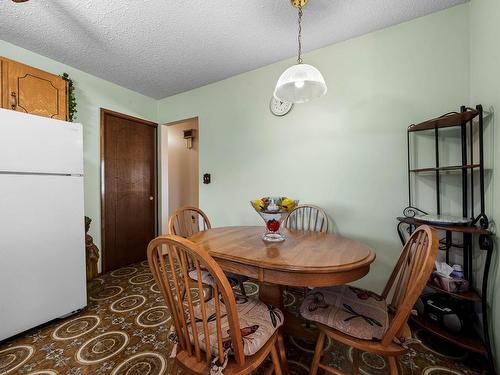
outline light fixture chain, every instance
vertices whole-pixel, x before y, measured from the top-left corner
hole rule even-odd
[[[303,62],[302,57],[302,17],[303,15],[302,6],[299,5],[298,8],[298,57],[297,61],[299,65]]]

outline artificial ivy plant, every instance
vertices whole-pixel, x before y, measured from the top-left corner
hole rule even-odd
[[[61,75],[63,79],[68,82],[68,110],[69,108],[68,119],[71,123],[72,122],[76,119],[77,107],[75,92],[75,89],[73,81],[66,72]]]

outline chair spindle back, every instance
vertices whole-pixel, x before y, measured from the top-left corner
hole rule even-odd
[[[316,206],[310,205],[299,205],[291,211],[289,215],[285,218],[285,227],[292,230],[300,230],[322,232],[328,232],[328,218],[324,210]]]
[[[426,284],[433,270],[434,264],[438,254],[438,248],[439,242],[436,230],[424,224],[416,229],[405,244],[399,259],[383,291],[382,296],[387,299],[392,290],[392,299],[389,306],[395,312],[387,331],[382,341],[383,345],[388,345],[400,331],[406,323],[413,307]]]
[[[168,221],[168,234],[175,235],[187,238],[194,234],[211,228],[210,222],[206,214],[201,209],[194,207],[187,206],[179,208],[173,212]]]
[[[195,243],[178,236],[163,236],[150,241],[147,251],[149,266],[170,311],[178,339],[178,345],[198,362],[205,362],[209,367],[213,355],[219,357],[219,363],[223,363],[225,358],[227,346],[231,344],[237,365],[243,365],[245,360],[237,310],[235,298],[231,287],[221,268],[205,250],[199,248]],[[213,278],[213,299],[207,301],[203,298],[205,291],[202,281],[202,269]],[[192,280],[189,276],[189,272],[195,271],[197,275],[197,281]],[[210,336],[216,337],[216,347],[211,346]],[[223,317],[227,317],[227,326],[222,327],[222,321]],[[193,291],[198,293],[198,298],[193,298]],[[177,297],[185,294],[184,298]]]

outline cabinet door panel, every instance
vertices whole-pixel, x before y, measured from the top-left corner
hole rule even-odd
[[[67,120],[67,103],[66,82],[60,77],[26,65],[12,61],[8,61],[8,94],[11,108],[17,111],[58,119],[63,120]]]
[[[10,108],[8,101],[8,97],[7,93],[8,91],[8,87],[7,66],[8,62],[0,57],[0,107],[5,108]]]

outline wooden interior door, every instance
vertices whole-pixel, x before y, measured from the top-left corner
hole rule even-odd
[[[2,85],[2,103],[4,108],[12,109],[18,111],[61,120],[67,120],[68,111],[67,92],[67,82],[61,77],[21,63],[2,58],[2,75],[5,82],[7,83]]]
[[[156,140],[157,124],[106,110],[101,109],[101,141],[102,229],[103,271],[107,272],[146,259],[146,251],[148,243],[155,237],[157,224],[156,193]]]

